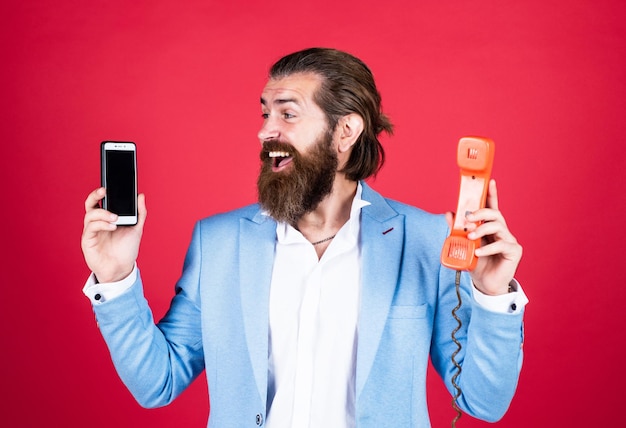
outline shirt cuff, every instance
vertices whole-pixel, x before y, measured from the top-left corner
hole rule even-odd
[[[514,278],[509,285],[512,291],[512,292],[506,294],[495,296],[491,296],[484,294],[474,287],[472,287],[474,300],[482,307],[486,309],[494,312],[514,314],[520,313],[529,301],[521,286]]]
[[[119,296],[131,288],[137,278],[137,265],[135,264],[131,273],[125,278],[119,281],[110,283],[98,283],[94,274],[92,273],[87,280],[82,290],[85,295],[89,298],[93,305],[98,305]]]

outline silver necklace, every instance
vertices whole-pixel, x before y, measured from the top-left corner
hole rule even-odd
[[[313,242],[312,243],[313,246],[329,241],[333,239],[336,235],[336,234],[333,235],[327,238],[323,239],[319,241]]]

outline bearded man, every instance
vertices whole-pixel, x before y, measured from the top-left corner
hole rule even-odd
[[[141,277],[135,263],[146,215],[144,196],[138,197],[139,221],[135,227],[115,227],[115,215],[98,207],[106,189],[97,189],[87,197],[82,246],[86,261],[93,274],[83,289],[91,302],[119,375],[142,406],[153,407],[169,404],[205,369],[210,393],[209,427],[376,427],[429,427],[425,382],[429,357],[452,394],[455,369],[450,357],[457,348],[450,335],[456,324],[450,313],[457,303],[454,272],[440,266],[439,256],[451,219],[383,198],[363,181],[377,172],[385,159],[378,135],[392,132],[392,124],[382,112],[380,95],[368,66],[352,55],[332,49],[312,48],[285,56],[274,65],[260,99],[264,123],[259,132],[262,165],[258,180],[259,203],[197,222],[170,310],[156,326],[143,294]],[[526,298],[513,276],[523,253],[498,209],[495,182],[489,184],[488,207],[466,215],[474,227],[470,239],[483,239],[477,268],[462,277],[460,290],[464,304],[458,313],[463,325],[457,335],[463,347],[456,358],[463,368],[456,381],[462,392],[455,402],[466,412],[491,422],[501,418],[515,392],[522,359],[522,316]]]

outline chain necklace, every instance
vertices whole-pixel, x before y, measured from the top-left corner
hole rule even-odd
[[[310,243],[314,246],[331,240],[337,235],[335,234],[327,238],[314,242]]]

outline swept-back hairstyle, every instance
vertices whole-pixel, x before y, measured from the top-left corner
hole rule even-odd
[[[393,126],[387,117],[382,113],[380,93],[378,91],[371,71],[361,60],[350,54],[338,50],[326,48],[311,48],[287,55],[276,62],[271,68],[269,74],[270,79],[278,79],[298,73],[313,73],[321,77],[321,86],[314,96],[314,100],[325,113],[331,131],[335,128],[340,118],[351,113],[359,114],[364,119],[364,129],[356,143],[343,170],[347,178],[355,181],[367,178],[377,173],[384,163],[385,157],[384,150],[378,138],[382,131],[392,134]]]

